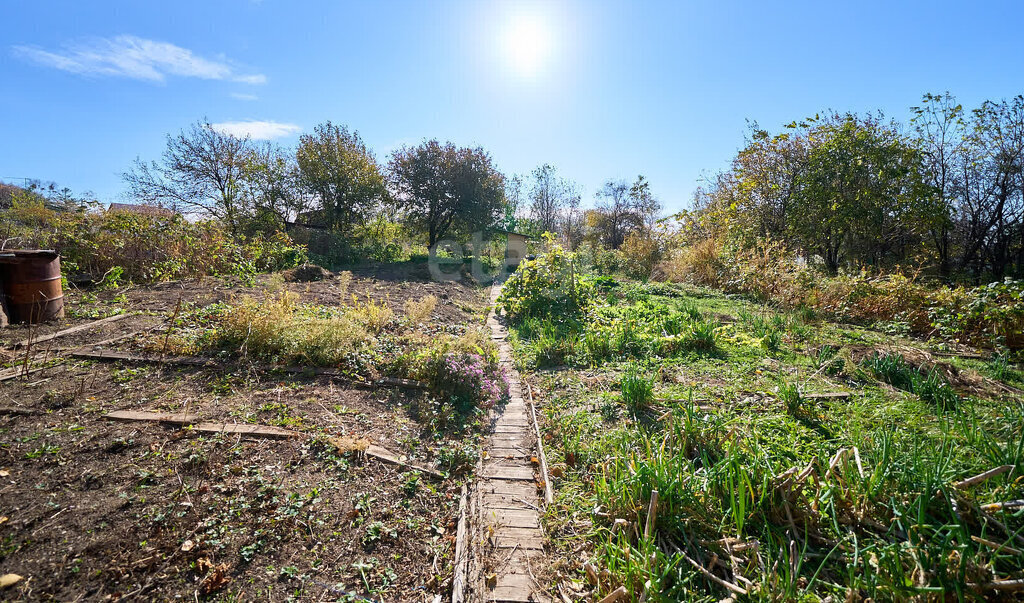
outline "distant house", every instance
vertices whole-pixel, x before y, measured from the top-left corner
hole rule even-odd
[[[518,266],[521,260],[527,258],[527,243],[530,238],[528,235],[502,229],[494,229],[494,232],[505,234],[507,238],[506,251],[506,265],[514,267]]]
[[[111,212],[121,212],[158,217],[168,217],[173,216],[175,212],[169,209],[152,205],[140,204],[118,203],[111,203],[108,209]]]

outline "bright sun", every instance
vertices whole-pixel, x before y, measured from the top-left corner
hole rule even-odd
[[[512,69],[519,75],[525,77],[532,77],[537,75],[541,72],[548,62],[553,40],[548,24],[541,16],[520,14],[512,17],[506,27],[502,41],[505,55]]]

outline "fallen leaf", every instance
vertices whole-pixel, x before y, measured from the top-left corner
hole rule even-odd
[[[228,564],[222,563],[213,568],[210,574],[201,582],[199,590],[202,594],[207,595],[211,594],[223,588],[228,583],[229,579],[227,576]]]
[[[23,577],[17,574],[11,573],[0,576],[0,588],[6,588],[11,586],[23,580]]]
[[[188,539],[182,543],[181,548],[182,552],[189,552],[194,548],[195,544],[192,540]]]
[[[7,477],[10,475],[10,471],[6,470],[0,470],[0,477]]]

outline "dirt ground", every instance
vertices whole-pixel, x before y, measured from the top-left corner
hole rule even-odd
[[[104,349],[135,350],[134,332],[158,333],[179,301],[202,305],[248,295],[266,295],[267,286],[282,287],[280,276],[269,275],[253,285],[214,279],[103,291],[68,291],[68,320],[36,329],[36,337],[124,309],[138,315],[36,346],[28,354],[38,363],[45,357],[57,365],[0,384],[0,574],[17,574],[24,579],[0,593],[3,600],[318,600],[427,601],[449,594],[456,519],[464,466],[477,458],[477,435],[439,432],[417,413],[425,392],[395,388],[360,388],[332,378],[270,373],[245,364],[197,369],[155,364],[125,364],[72,359],[66,352],[84,344],[114,339]],[[355,270],[349,290],[342,294],[337,275],[321,281],[282,284],[306,302],[332,305],[353,294],[387,302],[399,314],[405,301],[433,294],[440,299],[431,321],[438,325],[480,323],[486,298],[472,283],[432,283],[422,267]],[[301,432],[301,437],[280,440],[207,433],[149,422],[114,422],[103,418],[113,409],[196,413],[204,421],[269,425]],[[449,474],[444,480],[381,462],[337,443],[336,435],[364,438],[415,463],[434,466]],[[23,361],[26,351],[8,349],[30,334],[25,326],[0,330],[5,368]]]

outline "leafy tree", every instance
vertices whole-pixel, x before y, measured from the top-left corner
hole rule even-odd
[[[622,180],[608,180],[597,193],[597,205],[595,210],[590,213],[589,226],[599,242],[610,248],[618,249],[629,234],[649,229],[661,208],[660,204],[651,192],[649,183],[641,174],[631,185]]]
[[[317,219],[324,225],[343,232],[350,232],[354,225],[362,224],[379,209],[387,199],[388,192],[377,160],[356,131],[349,131],[346,126],[336,126],[329,121],[315,127],[313,133],[301,136],[296,154],[298,173],[298,184],[302,191],[309,195]]]
[[[146,163],[137,158],[133,168],[123,175],[132,196],[141,201],[169,207],[175,211],[193,212],[220,220],[227,226],[232,235],[238,235],[240,224],[250,211],[242,194],[243,185],[242,180],[250,147],[248,139],[241,139],[214,129],[208,122],[201,121],[175,136],[168,135],[166,148],[159,162]]]
[[[253,208],[255,226],[261,229],[280,228],[304,209],[306,199],[298,188],[298,172],[293,155],[273,143],[266,143],[251,149],[246,158],[243,174],[244,193],[247,198],[247,205]]]
[[[885,258],[906,257],[906,251],[926,230],[929,220],[935,217],[934,196],[923,181],[922,156],[893,126],[871,117],[862,119],[848,114],[833,116],[811,129],[808,135],[811,147],[805,168],[797,178],[797,193],[789,227],[796,240],[806,249],[818,253],[830,273],[836,273],[846,253],[855,253],[860,260],[879,265]]]
[[[414,147],[404,147],[394,152],[389,163],[390,182],[397,204],[405,213],[411,223],[426,233],[430,248],[454,229],[472,230],[496,224],[502,217],[505,201],[505,177],[493,166],[491,158],[482,148],[459,148],[450,142],[442,144],[436,140],[428,140]]]

